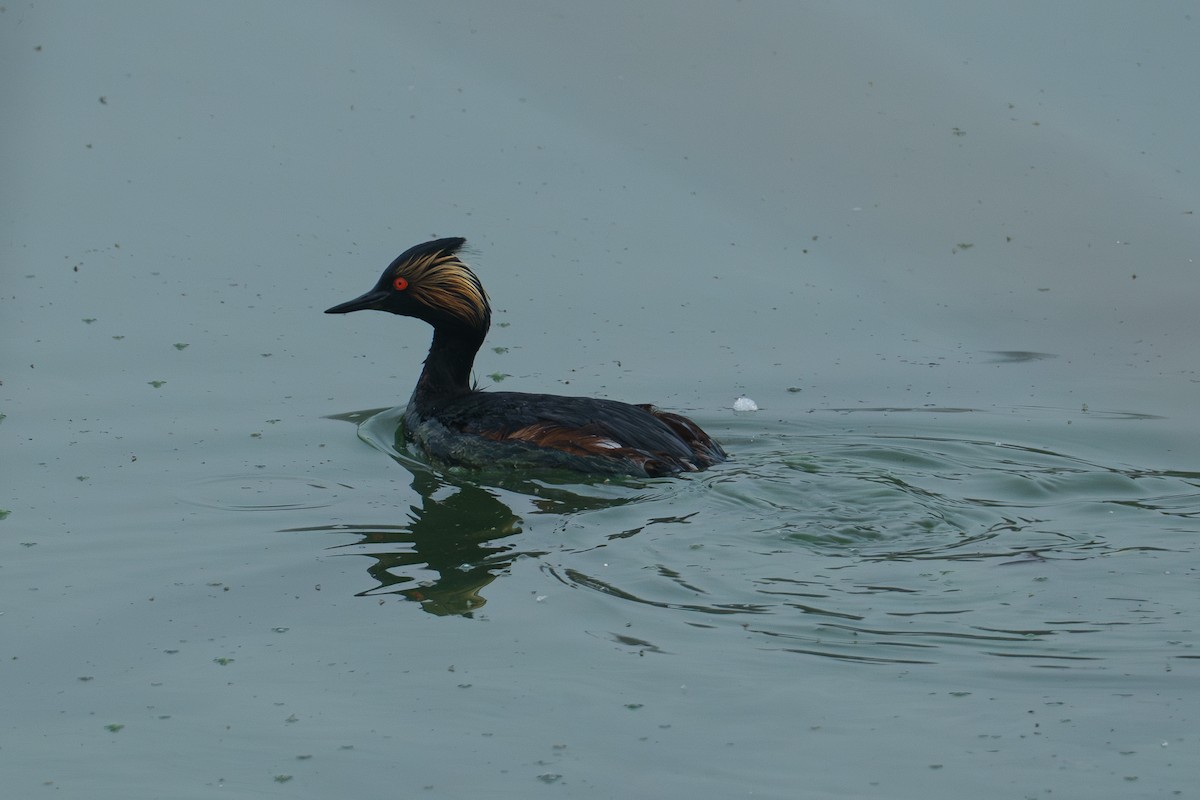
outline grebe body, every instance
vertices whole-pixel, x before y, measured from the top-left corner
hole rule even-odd
[[[328,309],[325,313],[336,314],[371,309],[422,319],[434,327],[433,343],[404,415],[405,433],[431,461],[441,466],[481,468],[558,468],[593,474],[659,476],[702,470],[727,458],[722,447],[690,419],[646,405],[634,405],[607,399],[513,392],[484,392],[471,387],[470,374],[474,359],[490,327],[491,305],[479,279],[457,255],[466,240],[456,237],[429,241],[406,250],[388,266],[373,289],[358,298]]]

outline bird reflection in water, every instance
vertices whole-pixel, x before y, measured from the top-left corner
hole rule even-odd
[[[333,531],[357,535],[357,541],[341,545],[334,549],[352,549],[374,561],[366,570],[378,585],[358,593],[358,597],[394,593],[420,603],[425,611],[439,615],[468,614],[486,603],[480,591],[520,555],[514,544],[502,542],[521,531],[521,521],[506,505],[482,487],[467,484],[453,485],[442,483],[429,473],[413,475],[413,488],[421,497],[421,506],[412,505],[403,524],[362,526],[340,524]]]
[[[436,472],[407,453],[396,414],[399,410],[352,412],[331,418],[362,424],[363,439],[385,452],[412,473],[412,488],[420,498],[420,505],[409,505],[405,521],[394,524],[339,524],[287,529],[287,532],[323,532],[353,536],[357,539],[331,548],[371,558],[367,572],[377,584],[356,594],[361,597],[395,594],[419,603],[424,611],[440,616],[469,615],[487,602],[481,591],[521,556],[540,557],[547,551],[523,550],[513,538],[523,530],[523,520],[499,497],[496,489]],[[586,509],[621,505],[629,500],[620,498],[586,496],[540,481],[535,484],[512,475],[509,479],[493,482],[493,486],[532,495],[533,512],[558,515]],[[385,427],[393,441],[381,441]]]

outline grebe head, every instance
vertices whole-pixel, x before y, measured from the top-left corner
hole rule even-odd
[[[476,275],[456,254],[466,241],[461,236],[435,240],[414,246],[397,257],[384,271],[374,288],[357,298],[327,309],[325,313],[338,314],[368,309],[380,310],[421,319],[440,329],[465,329],[478,334],[485,334],[490,324],[491,309],[488,297]]]

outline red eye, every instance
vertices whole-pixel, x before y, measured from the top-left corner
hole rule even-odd
[[[398,291],[404,291],[408,288],[409,284],[406,278],[402,277],[396,277],[393,282],[394,289]]]

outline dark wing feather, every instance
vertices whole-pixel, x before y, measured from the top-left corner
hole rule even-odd
[[[628,463],[638,471],[654,476],[702,469],[725,459],[725,453],[703,430],[682,416],[659,411],[651,406],[639,406],[603,399],[505,392],[486,393],[476,392],[455,399],[435,412],[439,420],[449,427],[493,441],[520,443],[585,457],[610,459]]]
[[[636,447],[627,447],[604,435],[579,428],[569,428],[550,422],[539,422],[507,432],[483,431],[479,435],[495,441],[523,442],[539,447],[557,450],[571,455],[623,460],[635,465],[648,475],[658,475],[676,471],[658,457]]]
[[[702,469],[726,460],[727,455],[721,446],[702,429],[691,420],[684,416],[659,410],[651,404],[639,405],[671,428],[692,452],[696,458],[698,466]]]

